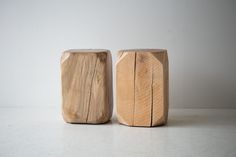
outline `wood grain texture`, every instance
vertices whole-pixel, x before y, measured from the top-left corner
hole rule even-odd
[[[130,50],[122,50],[117,53],[119,58],[116,64],[116,97],[117,117],[119,122],[126,125],[133,126],[144,126],[148,127],[153,126],[163,125],[167,123],[168,113],[168,104],[169,106],[168,97],[168,84],[169,80],[168,71],[168,58],[166,50],[158,49],[134,49]]]
[[[79,50],[69,50],[64,52],[61,58],[61,69],[62,91],[62,105],[63,117],[66,122],[71,123],[91,123],[95,124],[108,122],[112,115],[112,105],[113,101],[112,96],[112,64],[110,51],[106,50],[81,49]]]

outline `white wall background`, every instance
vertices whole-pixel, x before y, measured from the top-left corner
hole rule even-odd
[[[111,50],[113,54],[113,61],[116,61],[116,51],[120,49],[135,48],[168,48],[170,65],[170,107],[183,107],[236,108],[236,1],[232,0],[145,0],[74,0],[40,0],[36,1],[32,0],[0,0],[0,106],[27,105],[61,105],[60,84],[60,66],[59,62],[62,51],[72,48],[106,48]]]

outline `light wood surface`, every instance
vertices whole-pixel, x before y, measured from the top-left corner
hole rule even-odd
[[[62,105],[63,117],[66,122],[73,123],[103,123],[107,122],[111,118],[112,112],[112,64],[110,51],[106,50],[82,49],[69,50],[64,52],[61,58],[61,68],[62,90]]]
[[[162,125],[166,124],[168,115],[168,58],[166,50],[158,49],[134,49],[130,50],[123,50],[119,51],[118,56],[119,58],[116,64],[116,94],[117,116],[119,122],[126,125],[133,126],[155,126]]]

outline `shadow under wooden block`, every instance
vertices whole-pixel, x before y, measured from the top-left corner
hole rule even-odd
[[[146,126],[146,127],[162,125],[166,124],[168,115],[168,77],[168,58],[166,50],[158,49],[135,49],[131,50],[123,50],[119,51],[118,56],[119,58],[116,64],[116,94],[117,116],[119,122],[126,125],[133,126]]]
[[[95,124],[108,122],[112,115],[112,64],[111,55],[109,50],[79,49],[75,50],[69,50],[64,52],[61,58],[61,69],[62,91],[62,105],[63,117],[66,122],[71,123],[90,123]]]

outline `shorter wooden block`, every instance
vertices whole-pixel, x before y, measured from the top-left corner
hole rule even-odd
[[[108,122],[112,115],[112,64],[111,55],[109,50],[80,49],[78,50],[69,50],[64,52],[61,58],[61,69],[62,91],[62,105],[63,117],[66,122],[71,123],[91,123],[95,124]]]
[[[148,127],[162,125],[166,124],[168,115],[168,58],[166,50],[158,49],[134,49],[132,50],[123,50],[119,51],[118,56],[119,58],[116,64],[116,95],[117,117],[119,122],[126,125],[133,126],[144,126]]]

